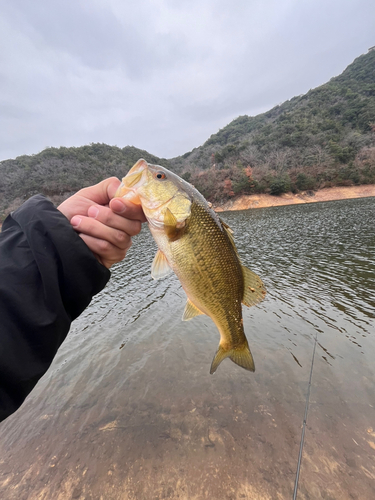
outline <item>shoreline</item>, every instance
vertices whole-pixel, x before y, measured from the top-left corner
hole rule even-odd
[[[350,199],[371,197],[375,197],[375,183],[370,185],[348,186],[338,186],[329,188],[325,188],[317,191],[310,191],[300,192],[296,194],[288,193],[277,196],[266,194],[243,195],[222,205],[213,207],[216,212],[243,210],[280,206],[330,201],[336,201],[346,199]]]

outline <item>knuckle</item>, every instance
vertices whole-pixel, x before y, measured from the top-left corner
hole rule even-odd
[[[111,250],[112,246],[112,245],[109,241],[105,240],[99,240],[98,244],[101,252],[105,253],[104,254],[109,252]]]
[[[135,225],[135,232],[136,230],[135,234],[139,234],[140,230],[141,232],[142,225],[141,221],[134,221]]]
[[[118,260],[117,260],[118,262],[122,261],[125,257],[126,255],[126,251],[122,251],[124,252],[120,252],[122,253],[118,255]]]
[[[118,243],[123,244],[121,243],[126,243],[129,238],[129,235],[123,231],[119,230],[116,233],[116,239]]]
[[[100,214],[99,216],[102,223],[108,226],[112,225],[111,224],[111,218],[112,214],[111,210],[104,207],[102,207],[101,211],[100,209]]]
[[[134,236],[138,234],[141,230],[141,226],[142,226],[140,221],[132,221],[129,227],[128,233],[132,236]]]
[[[118,250],[111,255],[111,260],[114,262],[112,263],[120,262],[125,258],[127,251],[127,249],[120,249],[122,250]]]

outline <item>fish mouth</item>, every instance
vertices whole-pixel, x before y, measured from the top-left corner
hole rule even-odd
[[[145,199],[136,191],[139,186],[139,182],[142,176],[142,171],[138,174],[131,174],[130,184],[124,181],[126,178],[123,179],[123,181],[116,191],[115,197],[121,197],[130,201],[138,205],[142,205],[143,208],[147,210],[157,210],[167,204],[172,200],[173,196],[164,202],[161,203],[157,201],[153,202]],[[137,177],[132,177],[133,175],[137,175]]]
[[[126,199],[137,205],[141,205],[146,211],[159,210],[173,199],[173,194],[168,200],[161,202],[157,200],[153,201],[149,199],[145,199],[139,191],[142,186],[147,183],[147,172],[155,170],[156,167],[147,163],[144,159],[140,159],[136,163],[123,178],[121,183],[116,192],[115,197],[121,197]],[[152,223],[149,218],[149,222],[152,226],[159,227],[163,224],[159,222],[156,224]],[[145,214],[147,218],[147,214]]]
[[[140,198],[136,191],[141,184],[144,172],[147,171],[148,166],[146,160],[140,159],[129,171],[122,181],[116,192],[115,197],[121,197],[127,199],[132,202],[136,204],[141,204]]]
[[[138,184],[141,179],[142,179],[143,171],[144,170],[136,172],[129,174],[123,179],[122,183],[124,187],[129,189]]]
[[[138,194],[137,194],[135,190],[130,187],[128,187],[123,181],[118,188],[115,194],[115,197],[120,197],[128,200],[135,204],[140,205],[141,201]]]

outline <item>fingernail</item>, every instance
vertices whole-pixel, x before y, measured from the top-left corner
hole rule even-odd
[[[88,210],[88,216],[92,218],[96,218],[97,217],[99,213],[99,209],[97,207],[93,206],[90,206]]]
[[[73,227],[76,228],[79,226],[82,220],[81,217],[75,216],[71,219],[71,221],[70,222]]]
[[[114,199],[113,199],[111,203],[111,209],[117,213],[123,213],[126,211],[126,207],[121,201]]]

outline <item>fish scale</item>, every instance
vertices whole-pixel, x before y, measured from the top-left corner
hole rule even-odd
[[[224,332],[229,332],[232,346],[242,344],[244,337],[241,304],[243,293],[243,279],[241,266],[237,256],[224,230],[219,228],[212,216],[208,214],[205,207],[193,202],[190,220],[184,236],[170,245],[170,261],[174,263],[172,268],[178,277],[188,297],[194,297],[195,306],[213,319],[220,332],[223,342],[226,342]]]

